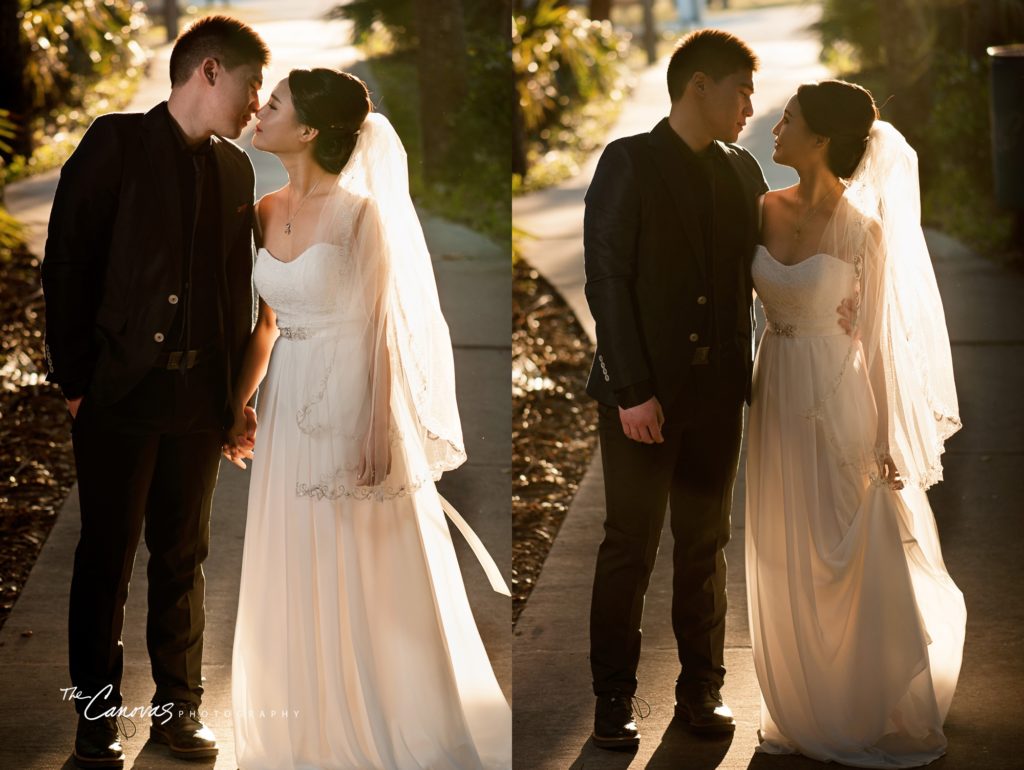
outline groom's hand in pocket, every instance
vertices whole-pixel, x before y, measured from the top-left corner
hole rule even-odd
[[[660,403],[656,397],[652,397],[646,401],[636,406],[628,408],[619,407],[619,415],[623,430],[626,436],[632,440],[648,444],[664,442],[661,430],[665,420]]]

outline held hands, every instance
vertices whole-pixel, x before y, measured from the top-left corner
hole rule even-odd
[[[255,410],[249,406],[244,406],[242,412],[236,414],[234,423],[228,432],[225,442],[222,447],[222,455],[244,471],[246,467],[243,459],[253,459],[254,455],[255,437],[257,426],[257,418]]]
[[[664,443],[661,428],[665,421],[664,415],[659,401],[656,397],[652,397],[642,404],[625,409],[619,406],[619,415],[623,430],[626,436],[632,440],[648,444],[657,443]]]

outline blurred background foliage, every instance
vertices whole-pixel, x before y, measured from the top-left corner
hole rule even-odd
[[[120,108],[130,99],[147,58],[140,40],[146,24],[142,6],[127,0],[0,0],[0,27],[3,37],[0,55],[0,107],[7,110],[18,129],[6,150],[0,149],[4,181],[9,182],[34,172],[54,167],[63,162],[95,115]]]
[[[509,138],[512,128],[512,110],[508,90],[511,74],[508,25],[510,6],[505,0],[356,0],[334,8],[329,15],[353,21],[357,40],[368,57],[367,64],[381,93],[373,95],[402,136],[410,158],[410,183],[417,202],[440,215],[465,224],[505,242],[510,239]]]
[[[983,253],[1019,262],[1021,255],[1011,252],[1012,217],[995,203],[990,118],[990,68],[986,47],[1024,41],[1024,0],[822,0],[823,14],[819,25],[823,46],[823,60],[840,76],[870,88],[882,109],[882,116],[900,129],[918,152],[922,187],[922,216],[926,224],[960,238]]]
[[[629,35],[615,32],[610,21],[598,21],[587,18],[584,13],[554,0],[540,0],[536,2],[518,2],[512,28],[512,55],[515,78],[515,127],[513,141],[513,191],[522,192],[554,184],[577,173],[584,156],[603,143],[606,132],[617,118],[628,84],[627,56],[629,48]]]

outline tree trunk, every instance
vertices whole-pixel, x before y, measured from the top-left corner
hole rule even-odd
[[[164,19],[166,30],[167,42],[173,42],[178,37],[179,31],[179,12],[177,0],[164,0]]]
[[[26,51],[21,35],[21,20],[18,16],[21,4],[19,0],[0,0],[0,108],[10,111],[10,119],[17,125],[15,139],[6,141],[14,148],[12,152],[3,151],[2,158],[8,163],[13,155],[30,156],[34,149],[30,124],[32,116],[30,95],[25,83]]]
[[[928,71],[933,46],[935,42],[935,28],[920,0],[878,0],[878,14],[881,40],[889,85],[894,97],[889,109],[892,115],[891,121],[911,138],[915,135],[915,127],[920,127],[920,116],[927,114],[928,89],[923,87]]]
[[[589,5],[589,19],[602,21],[610,19],[612,3],[612,0],[590,0]]]
[[[643,37],[645,50],[647,55],[648,62],[651,66],[656,63],[658,58],[657,51],[657,25],[654,13],[654,0],[642,0],[643,9],[644,31]]]
[[[432,182],[442,180],[449,157],[455,149],[455,131],[457,118],[467,92],[467,61],[463,12],[461,0],[415,0],[415,20],[419,41],[417,60],[421,133],[423,150],[425,180]]]

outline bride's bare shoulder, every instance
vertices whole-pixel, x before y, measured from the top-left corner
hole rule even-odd
[[[286,194],[286,187],[281,188],[266,194],[256,201],[256,211],[262,223],[265,223],[268,219],[273,218],[275,214],[283,204]]]
[[[795,198],[796,185],[788,187],[772,190],[770,190],[764,194],[764,207],[772,209],[789,209],[792,205]]]

